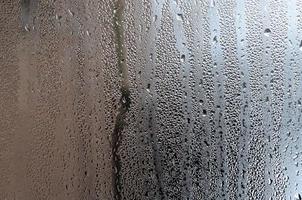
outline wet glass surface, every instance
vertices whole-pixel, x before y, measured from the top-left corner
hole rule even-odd
[[[17,0],[19,1],[0,1],[0,187],[0,200],[61,200],[65,199],[84,200],[135,200],[178,200],[238,199],[295,200],[302,199],[302,121],[302,0],[111,0]]]

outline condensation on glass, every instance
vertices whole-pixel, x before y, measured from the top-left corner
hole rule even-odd
[[[87,0],[7,0],[0,3],[0,200],[123,200],[178,200],[224,200],[250,199],[261,200],[302,200],[302,121],[302,0]]]

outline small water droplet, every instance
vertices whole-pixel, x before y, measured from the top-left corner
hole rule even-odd
[[[215,7],[215,3],[216,5],[215,0],[210,0],[210,6],[211,8]]]
[[[150,92],[150,86],[151,88],[150,82],[148,85],[147,83],[147,88],[146,89],[149,94]]]
[[[271,32],[272,31],[268,28],[267,27],[264,31],[264,35],[267,37],[269,37],[269,36]]]
[[[58,20],[59,20],[63,17],[61,16],[56,14],[55,16],[57,21]]]
[[[245,90],[247,87],[247,86],[246,82],[244,82],[243,81],[242,86]]]
[[[152,60],[153,62],[153,54],[151,52],[149,56],[151,62]]]
[[[218,41],[217,36],[214,36],[213,38],[213,42],[215,45]]]
[[[181,55],[181,58],[180,59],[183,64],[185,61],[185,55]]]
[[[27,23],[24,27],[24,28],[28,33],[30,30],[29,25]]]
[[[207,110],[205,109],[203,109],[203,114],[202,114],[204,118],[207,114]]]
[[[299,49],[302,51],[302,39],[299,45]]]
[[[178,13],[176,17],[177,19],[178,20],[183,21],[183,14],[179,13]]]
[[[302,200],[302,198],[300,194],[299,193],[295,194],[295,198],[294,196],[295,200]]]
[[[153,18],[153,22],[156,22],[158,17],[156,14]]]
[[[68,8],[68,12],[70,16],[74,16],[74,13],[69,9]]]

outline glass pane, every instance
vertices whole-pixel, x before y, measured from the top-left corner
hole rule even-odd
[[[59,200],[71,199],[78,200],[149,200],[209,200],[229,200],[246,199],[265,200],[302,199],[302,149],[300,145],[302,129],[302,0],[95,0],[18,0],[20,1],[0,1],[0,199],[42,200],[46,199]]]

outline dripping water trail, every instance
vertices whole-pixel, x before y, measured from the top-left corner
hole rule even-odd
[[[34,26],[35,17],[35,13],[38,6],[39,0],[20,0],[21,11],[21,15],[20,18],[22,26],[24,27],[26,31],[29,31],[29,26]]]
[[[118,152],[121,142],[122,132],[126,124],[125,119],[131,103],[130,98],[130,93],[128,79],[128,71],[126,63],[126,50],[123,44],[124,40],[124,35],[123,37],[124,32],[122,24],[123,22],[123,13],[125,4],[125,0],[117,0],[115,6],[114,11],[115,9],[113,21],[116,43],[117,64],[121,80],[121,97],[119,103],[118,114],[117,114],[114,128],[112,136],[112,161],[113,173],[112,177],[113,191],[113,195],[115,200],[121,200],[121,173],[120,175],[121,167],[121,160]]]

